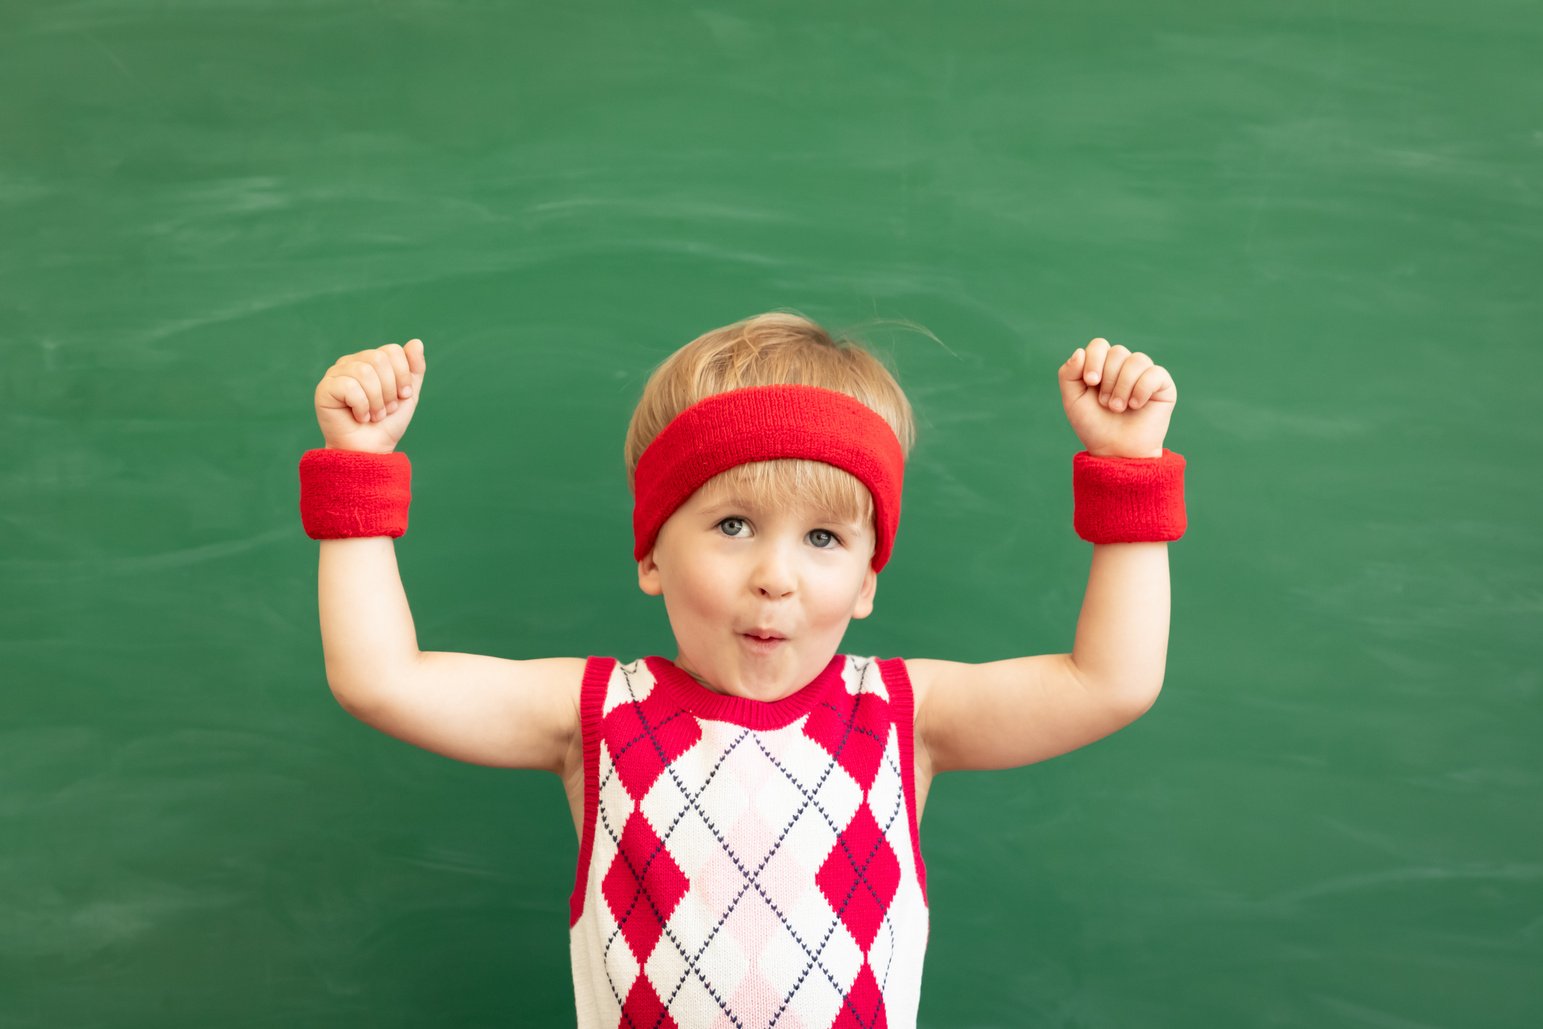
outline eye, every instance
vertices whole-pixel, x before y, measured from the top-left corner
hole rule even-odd
[[[806,537],[813,546],[820,549],[830,549],[840,545],[840,539],[833,533],[827,530],[817,529],[808,533]]]
[[[744,519],[736,517],[729,517],[721,520],[717,524],[717,528],[726,536],[737,538],[749,535],[750,527]]]

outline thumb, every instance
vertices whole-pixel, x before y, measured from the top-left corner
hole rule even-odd
[[[416,338],[409,341],[404,347],[412,380],[413,391],[416,395],[426,373],[426,348],[422,340]]]
[[[1068,407],[1086,393],[1088,389],[1082,378],[1086,361],[1086,352],[1084,348],[1078,348],[1058,370],[1058,380],[1064,405]]]

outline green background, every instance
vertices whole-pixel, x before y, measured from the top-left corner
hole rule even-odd
[[[899,370],[921,422],[896,558],[882,577],[877,615],[847,637],[852,652],[976,660],[1069,649],[1091,550],[1070,529],[1070,432],[1054,384],[1056,365],[1095,335],[1153,354],[1182,394],[1167,444],[1188,456],[1189,536],[1172,548],[1174,618],[1165,694],[1148,716],[1105,742],[1032,768],[940,778],[921,826],[934,914],[920,1019],[925,1026],[1525,1028],[1543,1024],[1543,756],[1539,282],[1543,280],[1543,15],[1524,2],[794,3],[78,2],[0,6],[0,650],[0,1023],[7,1027],[560,1026],[573,1020],[565,915],[577,842],[555,777],[458,765],[373,732],[340,710],[325,685],[316,612],[316,554],[297,519],[297,458],[318,442],[314,384],[341,353],[421,336],[431,362],[423,402],[403,445],[416,465],[411,532],[396,547],[423,648],[518,656],[671,653],[662,607],[636,591],[619,446],[631,405],[650,366],[702,331],[766,309],[790,308],[870,340]]]

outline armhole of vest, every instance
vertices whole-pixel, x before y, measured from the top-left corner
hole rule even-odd
[[[581,686],[580,709],[580,729],[583,741],[584,811],[573,890],[570,896],[570,928],[577,924],[583,912],[590,864],[592,859],[599,797],[599,765],[600,729],[604,700],[612,673],[617,664],[616,659],[590,656],[586,662]]]
[[[898,658],[882,659],[877,662],[883,681],[890,696],[893,709],[900,754],[903,789],[915,865],[924,900],[927,903],[927,880],[925,863],[922,856],[917,813],[915,770],[915,728],[914,693],[904,661]]]

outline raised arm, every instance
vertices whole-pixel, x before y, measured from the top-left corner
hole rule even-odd
[[[1164,678],[1170,617],[1169,567],[1166,542],[1096,543],[1072,653],[1028,656],[981,664],[928,660],[907,661],[917,700],[917,737],[931,771],[1010,768],[1050,758],[1098,740],[1137,719],[1156,701]],[[1178,396],[1172,377],[1148,357],[1096,339],[1060,367],[1060,387],[1068,418],[1092,457],[1150,463],[1163,457],[1162,443]]]
[[[577,731],[582,658],[517,661],[460,653],[420,651],[390,535],[321,540],[318,589],[320,619],[327,680],[340,705],[361,720],[398,738],[453,758],[486,765],[543,769],[562,775]],[[393,452],[416,408],[426,368],[423,344],[415,339],[405,347],[394,345],[344,356],[331,368],[316,389],[317,416],[328,449],[383,455]]]

